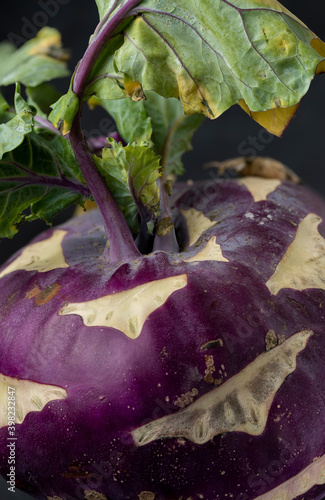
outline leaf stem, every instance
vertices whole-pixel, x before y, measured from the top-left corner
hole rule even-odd
[[[102,215],[109,245],[105,250],[105,254],[112,265],[137,258],[140,254],[133,239],[132,234],[123,215],[100,174],[89,151],[87,144],[80,125],[80,116],[77,116],[73,123],[70,133],[70,141],[74,151],[81,170]],[[77,115],[81,115],[79,110]]]
[[[95,36],[99,33],[101,29],[105,24],[113,12],[116,8],[119,0],[115,0],[111,8],[100,21],[95,30],[94,35]]]
[[[81,61],[76,70],[73,85],[73,90],[80,100],[82,99],[89,75],[98,56],[113,34],[115,30],[121,23],[129,15],[133,8],[140,4],[142,0],[128,0],[107,23],[102,30],[98,34],[98,29],[94,30],[96,34],[88,47]]]
[[[86,140],[81,128],[81,110],[80,108],[74,119],[70,133],[70,141],[81,170],[103,217],[107,237],[109,241],[109,246],[107,251],[110,263],[114,265],[122,261],[132,260],[138,257],[140,254],[133,239],[131,232],[121,211],[111,194],[104,180],[98,170],[89,151]],[[99,23],[100,28],[96,30],[93,38],[75,72],[73,83],[73,91],[77,96],[79,100],[79,107],[81,108],[84,94],[88,79],[94,64],[103,49],[113,34],[116,29],[129,14],[131,10],[141,2],[141,0],[128,0],[115,14],[101,30],[102,24]],[[113,6],[116,7],[116,1]]]
[[[167,190],[166,184],[162,178],[157,181],[160,185],[160,202],[161,214],[158,221],[157,231],[155,236],[153,248],[154,251],[163,251],[175,253],[179,253],[179,247],[176,236],[175,229],[174,225],[172,221],[172,214],[169,201],[169,196]]]
[[[48,120],[38,115],[35,115],[34,117],[34,121],[36,122],[44,128],[47,129],[53,133],[61,136],[61,134],[57,128]]]
[[[91,193],[88,187],[80,183],[77,183],[67,178],[62,179],[57,177],[43,176],[39,176],[36,174],[28,176],[12,177],[5,177],[1,178],[1,182],[17,183],[19,181],[20,185],[13,188],[8,189],[8,192],[18,189],[27,185],[45,185],[50,187],[55,186],[66,188],[77,192],[87,197],[91,196]],[[1,194],[5,193],[7,191],[1,191]]]

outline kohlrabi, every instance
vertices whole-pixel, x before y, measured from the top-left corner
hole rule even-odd
[[[281,136],[315,75],[325,71],[325,45],[304,24],[274,0],[97,0],[100,19],[85,53],[72,75],[70,87],[62,97],[48,81],[67,74],[67,54],[56,29],[44,28],[34,38],[16,50],[8,43],[0,45],[0,86],[16,84],[13,104],[0,95],[0,237],[13,237],[23,222],[40,218],[50,224],[54,216],[70,205],[86,206],[87,211],[44,233],[12,257],[0,270],[0,469],[10,492],[20,489],[42,500],[322,500],[325,496],[325,201],[299,182],[298,176],[277,161],[264,158],[241,158],[220,164],[220,171],[230,168],[239,175],[197,183],[176,183],[175,178],[183,172],[182,154],[191,149],[191,138],[205,116],[214,119],[236,103],[271,133]],[[82,105],[103,107],[116,122],[117,132],[108,137],[86,139],[81,124]]]

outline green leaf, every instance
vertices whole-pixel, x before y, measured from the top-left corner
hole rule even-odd
[[[6,100],[0,91],[0,114],[2,114],[6,112],[10,109],[10,107]]]
[[[71,85],[68,93],[64,95],[56,102],[51,106],[52,110],[48,118],[52,123],[62,134],[62,135],[66,135],[70,130],[75,116],[78,111],[79,107],[79,100],[76,94],[72,90]]]
[[[26,91],[28,99],[28,104],[34,106],[37,110],[37,114],[45,118],[47,118],[51,111],[51,105],[57,101],[62,95],[51,85],[47,83],[43,83],[35,87],[27,87]]]
[[[77,203],[82,204],[85,199],[90,196],[90,191],[85,185],[70,144],[67,140],[59,136],[53,137],[49,133],[37,134],[30,132],[19,147],[5,155],[0,162],[0,237],[12,237],[18,231],[18,227],[21,222],[40,218],[50,223],[55,215],[70,205]],[[24,211],[30,207],[30,214]]]
[[[100,172],[106,180],[108,186],[111,192],[122,211],[132,231],[136,233],[139,227],[137,216],[139,210],[141,216],[148,213],[148,218],[159,215],[159,206],[160,194],[157,181],[161,174],[159,165],[160,159],[151,149],[144,145],[131,144],[125,147],[120,143],[111,140],[111,148],[104,148],[102,158],[94,157],[96,163]]]
[[[155,154],[151,149],[146,146],[134,144],[132,144],[125,147],[125,156],[128,166],[128,174],[129,182],[138,207],[141,205],[145,207],[148,211],[157,215],[159,214],[159,210],[160,192],[157,183],[157,181],[161,175],[160,162],[160,157]]]
[[[124,98],[126,99],[110,100],[106,100],[100,101],[101,104],[107,111],[115,121],[120,136],[128,143],[138,142],[137,143],[145,142],[149,145],[152,145],[151,137],[152,135],[152,126],[151,119],[147,112],[143,100],[139,101],[134,101],[130,98]]]
[[[146,0],[133,10],[134,18],[126,28],[124,42],[115,55],[108,55],[106,65],[114,65],[109,59],[113,57],[118,72],[140,82],[145,92],[154,91],[163,96],[180,98],[186,114],[201,113],[211,118],[216,118],[234,104],[244,101],[248,109],[253,113],[282,108],[294,108],[308,90],[311,81],[324,58],[321,50],[315,42],[316,36],[275,0],[240,0],[230,3],[225,0],[207,0],[198,4],[197,0],[158,0]],[[273,132],[278,134],[282,133],[280,122]],[[98,90],[98,97],[103,97]]]
[[[143,102],[148,115],[151,119],[153,131],[152,136],[152,140],[155,146],[155,150],[162,158],[162,165],[166,170],[166,174],[179,175],[184,172],[182,157],[185,152],[192,150],[191,140],[195,132],[204,120],[204,116],[199,114],[185,115],[181,102],[174,98],[166,99],[152,92],[146,92],[147,100]]]
[[[57,78],[68,76],[69,72],[66,67],[67,53],[62,49],[61,38],[59,32],[52,28],[47,27],[40,30],[36,37],[25,43],[22,47],[15,51],[10,50],[7,43],[0,45],[0,56],[1,60],[0,75],[0,85],[8,85],[17,82],[17,81],[27,86],[33,87],[50,80]]]
[[[114,56],[117,50],[122,46],[124,38],[122,34],[118,34],[110,39],[96,61],[89,77],[88,84],[85,93],[84,99],[87,100],[94,95],[98,96],[102,99],[119,99],[123,98],[127,95],[124,89],[124,75],[116,70],[114,62]]]
[[[194,133],[203,121],[205,117],[199,114],[189,115],[185,115],[181,102],[174,98],[166,99],[153,92],[146,92],[146,99],[137,102],[133,101],[129,98],[117,100],[107,100],[101,101],[101,104],[113,118],[115,122],[119,133],[124,140],[129,143],[143,141],[152,146],[155,152],[162,157],[162,164],[166,169],[167,174],[179,175],[183,173],[183,164],[181,159],[184,153],[192,149],[191,142]]]
[[[22,143],[26,134],[28,134],[32,131],[33,123],[33,118],[36,113],[36,110],[30,107],[25,101],[20,94],[20,85],[17,83],[15,94],[15,103],[16,115],[5,123],[0,123],[0,160],[6,152],[12,151],[14,149]]]
[[[10,58],[15,51],[15,49],[13,45],[7,41],[4,41],[0,42],[0,58],[2,62],[0,71],[0,75],[2,75],[4,66],[9,58]]]
[[[116,5],[121,3],[121,1],[119,0],[96,0],[96,2],[99,14],[100,19],[104,18],[107,13],[111,11],[115,6]]]

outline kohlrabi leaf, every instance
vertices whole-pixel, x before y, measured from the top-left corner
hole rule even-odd
[[[0,163],[0,237],[12,237],[18,230],[19,224],[25,220],[33,220],[39,217],[50,224],[54,216],[71,204],[82,204],[85,199],[90,196],[90,192],[83,180],[69,142],[61,136],[53,137],[49,133],[37,134],[32,132],[26,136],[22,144],[14,150],[5,154]],[[29,213],[24,212],[29,208]]]
[[[95,157],[96,163],[101,173],[105,179],[113,196],[123,212],[126,219],[132,231],[137,232],[139,225],[137,216],[138,212],[150,214],[157,215],[159,211],[159,202],[160,196],[157,181],[161,174],[159,162],[160,158],[149,148],[145,145],[131,144],[125,147],[121,144],[111,140],[111,148],[104,148],[102,158]]]
[[[149,117],[143,100],[136,102],[129,98],[113,100],[104,100],[99,102],[108,112],[114,120],[119,133],[126,143],[138,142],[137,143],[145,142],[149,145],[152,145],[151,139],[152,133],[152,127],[151,118]]]
[[[225,0],[209,0],[199,3],[195,0],[144,0],[133,11],[134,18],[124,30],[124,43],[117,51],[112,62],[112,54],[107,54],[106,67],[114,66],[119,74],[124,74],[141,84],[145,92],[152,90],[165,97],[175,97],[181,100],[186,114],[201,113],[211,118],[216,118],[233,104],[244,102],[251,114],[282,108],[290,108],[287,113],[293,114],[296,106],[307,91],[314,75],[322,67],[324,44],[304,25],[275,0],[234,0],[230,3]],[[279,136],[283,130],[283,124],[289,121],[281,119],[276,127],[270,127],[268,114],[264,123],[260,115],[261,123]],[[98,88],[98,97],[104,97]],[[92,78],[98,76],[93,73]]]
[[[167,174],[179,175],[183,173],[183,164],[181,159],[184,153],[192,149],[191,141],[194,134],[197,129],[204,120],[204,116],[199,114],[185,115],[181,102],[174,98],[165,99],[159,95],[152,92],[146,92],[147,99],[142,103],[149,117],[150,117],[153,131],[152,136],[155,152],[162,157],[162,164],[165,169]]]
[[[8,111],[10,107],[8,103],[0,91],[0,114]]]
[[[37,114],[45,118],[47,118],[51,111],[51,105],[57,101],[62,95],[57,91],[53,85],[47,83],[43,83],[35,87],[27,87],[26,91],[28,99],[28,104],[33,105],[37,110]]]
[[[114,64],[114,54],[123,43],[123,34],[118,34],[109,41],[96,61],[90,74],[84,97],[85,101],[94,95],[100,96],[101,99],[118,99],[126,97],[127,93],[124,89],[124,75],[118,72]]]
[[[106,183],[109,187],[111,193],[122,211],[125,218],[129,226],[133,233],[138,232],[139,225],[137,216],[138,210],[128,185],[128,178],[127,169],[123,162],[123,158],[119,158],[118,151],[114,153],[115,149],[112,149],[111,154],[106,154],[109,150],[108,148],[104,148],[101,158],[94,156],[95,162],[101,174],[105,179]]]
[[[11,53],[9,57],[1,57],[0,76],[0,85],[8,85],[17,82],[17,81],[27,86],[33,87],[50,80],[69,75],[69,72],[66,67],[67,53],[62,48],[61,37],[58,31],[52,28],[47,27],[40,30],[36,37],[28,41],[19,49]],[[5,51],[8,44],[4,44]],[[2,55],[0,46],[0,56]]]
[[[36,110],[28,105],[20,94],[20,85],[16,83],[15,100],[15,105],[16,115],[12,117],[9,121],[0,124],[0,161],[3,156],[6,153],[13,150],[23,142],[25,136],[31,132],[34,123],[33,118],[36,114]]]
[[[158,215],[159,211],[160,192],[157,183],[157,181],[161,175],[160,161],[160,157],[155,154],[149,147],[143,145],[131,144],[124,148],[125,152],[125,158],[128,164],[128,182],[139,209],[141,205],[148,211]]]
[[[13,45],[7,41],[4,41],[0,42],[0,56],[1,64],[0,73],[0,77],[2,76],[3,72],[3,70],[7,62],[7,59],[9,59],[15,51],[15,49]]]
[[[70,86],[68,93],[64,95],[56,102],[51,106],[52,110],[48,118],[57,129],[64,135],[69,134],[75,116],[78,111],[79,107],[79,102],[78,98]]]
[[[131,99],[108,100],[100,101],[101,104],[113,118],[115,122],[119,133],[124,140],[128,143],[144,141],[153,148],[156,153],[162,157],[162,164],[166,169],[166,173],[178,175],[183,173],[183,166],[181,158],[184,153],[192,149],[191,142],[194,133],[204,119],[203,115],[196,114],[192,115],[185,115],[181,102],[174,98],[166,99],[153,92],[146,92],[146,99],[136,102]]]
[[[116,6],[120,3],[120,0],[96,0],[96,2],[100,19],[101,19]]]

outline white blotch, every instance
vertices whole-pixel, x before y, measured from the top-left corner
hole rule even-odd
[[[306,492],[316,485],[325,484],[325,454],[323,456],[315,460],[306,468],[298,474],[267,493],[258,497],[254,500],[293,500]]]
[[[155,494],[153,492],[147,491],[142,491],[138,496],[139,500],[155,500]]]
[[[150,422],[136,429],[131,433],[136,445],[142,446],[160,438],[185,438],[197,444],[204,444],[219,434],[234,431],[247,433],[253,435],[261,435],[265,428],[270,408],[277,392],[289,374],[296,370],[296,358],[299,352],[305,348],[308,340],[313,333],[309,330],[305,330],[291,336],[287,340],[270,351],[260,354],[257,358],[241,371],[218,387],[205,394],[183,410]]]
[[[65,260],[62,248],[62,242],[64,237],[67,233],[67,231],[61,230],[55,230],[50,238],[28,245],[17,258],[0,273],[0,278],[1,278],[17,270],[45,272],[59,268],[65,268],[69,267]]]
[[[193,257],[186,259],[182,259],[187,262],[207,261],[211,261],[230,262],[223,255],[220,245],[216,243],[216,236],[214,236],[207,242],[206,246]]]
[[[187,285],[187,277],[185,274],[153,281],[138,286],[131,289],[98,298],[90,301],[78,303],[69,303],[58,313],[61,315],[68,315],[75,314],[81,316],[83,323],[87,326],[99,326],[116,328],[132,339],[136,339],[140,334],[144,324],[150,314],[162,306],[173,293]]]
[[[308,214],[301,222],[298,227],[295,238],[289,246],[286,252],[277,266],[274,273],[266,284],[272,294],[276,295],[282,288],[290,288],[298,290],[304,290],[310,288],[325,289],[325,240],[319,233],[317,228],[322,220],[320,217],[314,214]]]
[[[251,219],[255,219],[253,218],[255,217],[253,213],[249,212],[246,212],[244,215],[244,217]]]
[[[43,384],[28,380],[24,380],[10,377],[0,374],[0,428],[4,427],[8,425],[8,408],[10,412],[10,406],[7,402],[11,401],[8,396],[14,397],[15,418],[16,416],[15,422],[20,425],[24,420],[27,414],[34,411],[41,411],[48,402],[58,400],[62,400],[67,398],[67,391],[61,387]]]
[[[186,220],[189,236],[189,246],[192,246],[206,230],[210,228],[216,224],[216,222],[211,220],[203,214],[205,213],[192,208],[188,210],[180,210],[180,211]]]
[[[275,191],[280,184],[281,186],[281,180],[275,179],[270,179],[258,177],[251,176],[247,176],[238,180],[238,184],[243,185],[248,189],[254,199],[255,203],[263,200],[267,200],[268,195]]]
[[[107,497],[103,494],[94,490],[85,490],[84,493],[85,500],[107,500]]]

